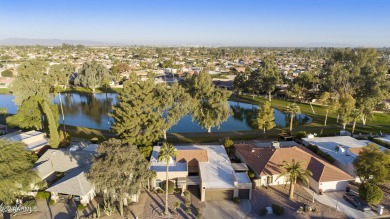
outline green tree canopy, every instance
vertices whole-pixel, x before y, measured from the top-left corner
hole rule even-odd
[[[99,87],[104,80],[110,77],[109,73],[106,67],[96,61],[91,61],[93,62],[87,62],[83,64],[82,68],[81,68],[77,77],[75,80],[75,84],[81,85],[88,88],[92,90],[93,94],[95,91],[96,87]]]
[[[355,168],[355,172],[357,176],[359,176],[362,182],[366,183],[368,182],[376,184],[384,183],[390,179],[390,153],[389,149],[384,152],[380,150],[379,146],[371,143],[366,146],[360,151],[359,156],[355,159],[353,163]]]
[[[0,139],[0,201],[6,204],[13,204],[14,200],[25,192],[31,191],[33,185],[39,182],[39,178],[36,172],[32,169],[35,161],[32,157],[31,152],[26,150],[26,144],[19,142],[12,142],[5,140]]]
[[[264,131],[271,129],[275,127],[276,125],[274,121],[275,119],[274,114],[274,110],[271,106],[271,102],[267,101],[263,103],[265,104],[260,105],[257,113],[257,116],[254,121],[257,128],[259,129],[263,129],[264,134],[266,132]]]
[[[111,128],[118,134],[118,136],[128,144],[140,146],[150,146],[155,141],[159,139],[163,136],[163,130],[165,127],[164,121],[159,110],[160,104],[154,88],[154,82],[151,78],[145,81],[140,81],[135,75],[132,78],[124,83],[124,89],[118,94],[118,103],[113,108],[112,118],[113,118],[115,122]]]
[[[136,194],[141,188],[143,183],[148,180],[150,170],[148,168],[148,163],[140,153],[136,146],[128,145],[124,144],[121,140],[115,139],[110,139],[104,142],[99,145],[98,150],[99,156],[94,160],[87,176],[93,183],[96,188],[96,191],[105,194],[113,200],[117,200],[119,204],[120,213],[123,217],[123,201],[127,194],[128,195]]]
[[[14,101],[18,106],[25,100],[33,96],[37,96],[41,98],[49,100],[49,96],[51,85],[52,87],[52,82],[49,77],[47,73],[48,69],[48,63],[43,61],[36,60],[32,60],[21,64],[18,68],[18,74],[15,80],[12,85],[11,90],[15,97]]]
[[[215,88],[212,83],[212,79],[208,73],[202,72],[202,73],[187,77],[185,81],[185,86],[192,97],[194,101],[194,107],[192,111],[192,119],[198,121],[199,125],[207,129],[211,133],[211,127],[219,127],[221,123],[227,120],[230,114],[230,109],[229,105],[227,101],[231,93],[227,91]]]
[[[191,111],[192,107],[192,100],[191,96],[187,93],[183,87],[177,83],[174,83],[168,87],[165,83],[161,83],[155,86],[155,92],[156,100],[160,102],[158,109],[164,122],[163,133],[164,131],[164,139],[166,139],[166,133],[172,126],[176,125],[181,118],[186,115]]]
[[[368,203],[377,205],[378,204],[380,203],[384,196],[384,195],[381,189],[377,185],[370,183],[364,183],[359,186],[359,196],[368,202]]]
[[[75,66],[67,63],[68,64],[62,64],[54,65],[50,67],[49,75],[51,79],[54,86],[57,86],[62,85],[65,90],[68,85],[69,85],[69,78],[71,74],[75,72]]]
[[[7,69],[3,71],[2,70],[1,75],[3,77],[13,77],[13,71],[9,69]]]

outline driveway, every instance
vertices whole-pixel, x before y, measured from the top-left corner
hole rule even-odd
[[[250,204],[249,200],[241,200],[240,204],[238,205],[233,202],[233,201],[228,200],[225,200],[221,201],[209,201],[205,202],[204,218],[207,219],[215,219],[219,218],[224,219],[244,219],[250,211]]]
[[[350,218],[370,218],[378,216],[377,214],[372,211],[368,212],[363,212],[359,210],[358,210],[351,204],[347,201],[343,199],[343,194],[345,194],[344,190],[343,192],[329,192],[324,194],[324,196],[326,196],[332,200],[334,205],[333,207],[337,206],[338,209],[343,212]]]

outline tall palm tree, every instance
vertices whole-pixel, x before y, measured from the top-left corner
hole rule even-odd
[[[289,128],[291,135],[292,133],[292,129],[293,119],[296,113],[301,113],[300,107],[295,103],[293,103],[288,105],[286,110],[290,115],[290,128]]]
[[[168,172],[169,162],[171,158],[176,156],[176,150],[173,145],[167,142],[165,142],[161,148],[160,150],[159,157],[159,161],[165,161],[166,163],[166,174],[165,189],[166,191],[165,210],[164,214],[167,215],[169,214],[168,205],[168,179]]]
[[[277,177],[277,179],[284,176],[290,184],[289,197],[290,201],[294,199],[294,189],[296,182],[297,179],[301,179],[304,184],[308,186],[308,176],[312,176],[312,172],[310,170],[306,170],[302,168],[302,161],[298,162],[296,162],[293,158],[291,163],[290,163],[286,161],[283,161],[281,165],[278,167],[282,167],[286,170]]]

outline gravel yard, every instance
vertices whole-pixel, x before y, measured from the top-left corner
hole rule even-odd
[[[333,208],[324,205],[317,202],[312,203],[312,195],[305,191],[300,185],[295,185],[295,202],[288,200],[289,185],[283,186],[274,186],[266,188],[257,188],[253,193],[251,203],[252,201],[252,208],[250,216],[252,218],[318,218],[346,218],[345,214]],[[284,216],[280,217],[274,215],[270,215],[263,217],[259,216],[260,209],[267,207],[273,204],[277,204],[284,207],[285,211]],[[303,205],[306,204],[316,209],[314,212],[306,213],[297,213],[298,208]]]
[[[204,208],[204,203],[200,203],[197,198],[191,195],[191,212],[189,213],[186,212],[187,208],[185,204],[185,197],[182,197],[180,193],[169,194],[168,200],[169,204],[169,209],[172,210],[175,202],[179,202],[181,206],[177,209],[177,213],[171,218],[180,219],[196,219],[196,208],[200,208],[203,214]],[[147,192],[147,199],[144,210],[143,218],[165,218],[161,215],[164,211],[165,193]]]

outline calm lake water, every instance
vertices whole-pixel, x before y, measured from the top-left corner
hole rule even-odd
[[[67,93],[62,95],[62,99],[65,117],[65,124],[84,127],[107,130],[110,128],[112,119],[108,115],[112,108],[112,105],[116,104],[116,98],[117,94],[113,93],[107,94],[89,94]],[[229,101],[230,106],[233,113],[228,119],[228,120],[221,125],[219,129],[216,127],[212,128],[212,132],[223,131],[229,131],[250,130],[255,129],[252,124],[253,119],[256,113],[257,107],[256,105],[237,102]],[[207,130],[199,126],[196,121],[192,121],[191,115],[187,115],[179,121],[179,123],[171,128],[168,132],[206,132]],[[0,108],[7,108],[8,112],[14,114],[17,112],[17,107],[13,101],[14,97],[11,95],[0,95]],[[274,108],[275,122],[278,127],[285,127],[289,125],[289,116]],[[311,122],[311,118],[303,114],[296,114],[295,124],[307,124]],[[59,105],[59,98],[58,94],[53,101],[54,103]],[[60,123],[62,122],[60,118]]]

